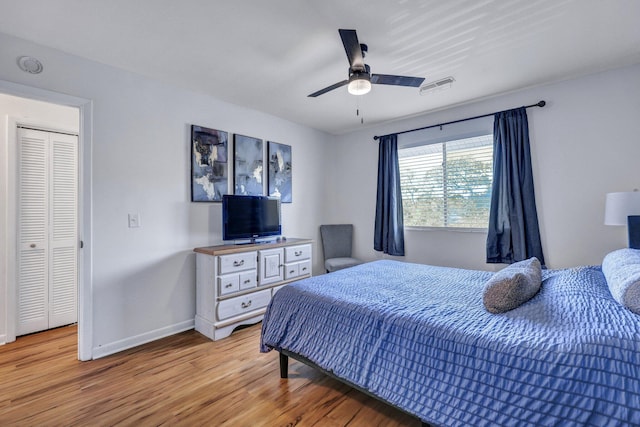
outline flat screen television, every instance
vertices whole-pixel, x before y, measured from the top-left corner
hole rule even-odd
[[[269,237],[270,236],[280,236],[281,230],[280,199],[263,196],[229,195],[223,195],[222,204],[223,230],[223,240],[233,240],[238,241],[249,239],[250,242]]]

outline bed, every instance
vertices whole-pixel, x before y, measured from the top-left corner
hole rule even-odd
[[[543,270],[541,290],[532,299],[515,309],[502,314],[491,314],[484,307],[482,301],[483,286],[494,273],[381,260],[300,281],[279,290],[268,307],[263,321],[260,349],[264,353],[274,349],[280,352],[281,376],[286,377],[287,357],[291,356],[317,368],[420,419],[424,425],[445,426],[583,426],[640,426],[640,317],[614,301],[599,265],[559,270]]]

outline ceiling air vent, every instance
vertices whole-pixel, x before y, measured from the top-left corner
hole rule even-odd
[[[29,56],[22,56],[17,59],[18,65],[20,69],[31,74],[38,74],[42,72],[43,66],[41,62],[37,59],[33,57]]]
[[[456,80],[452,77],[447,77],[440,80],[433,82],[427,83],[421,86],[419,90],[419,94],[422,95],[442,90],[449,89],[452,85],[452,83]]]

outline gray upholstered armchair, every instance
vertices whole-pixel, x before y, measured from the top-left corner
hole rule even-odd
[[[353,224],[334,224],[330,225],[321,225],[320,228],[325,264],[325,268],[328,273],[362,263],[363,262],[352,257],[352,248],[353,228]]]

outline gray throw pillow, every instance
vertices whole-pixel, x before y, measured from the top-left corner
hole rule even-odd
[[[602,264],[602,270],[613,298],[619,303],[635,313],[640,315],[640,250],[627,248],[614,251],[606,255]]]
[[[511,264],[503,269],[496,273],[489,279],[485,285],[483,296],[483,302],[487,310],[492,313],[502,313],[517,308],[537,294],[541,286],[541,266],[538,258],[532,257],[532,258]]]

